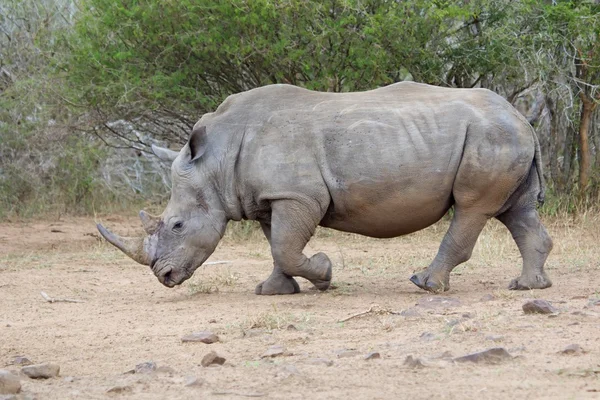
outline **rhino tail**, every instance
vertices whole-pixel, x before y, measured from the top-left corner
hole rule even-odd
[[[534,160],[539,182],[539,191],[537,196],[537,200],[540,205],[543,205],[545,200],[545,194],[546,188],[544,179],[543,174],[543,169],[541,151],[539,140],[537,135],[533,127],[531,128],[534,140],[535,147]]]

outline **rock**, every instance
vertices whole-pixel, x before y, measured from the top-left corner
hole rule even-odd
[[[503,340],[504,338],[504,336],[502,335],[489,335],[484,338],[487,340],[489,340],[495,342],[499,342]]]
[[[432,341],[436,339],[436,335],[430,332],[424,332],[420,335],[420,339],[424,341]]]
[[[201,364],[203,367],[207,367],[211,365],[223,365],[226,360],[226,359],[220,356],[215,352],[211,351],[202,358]]]
[[[19,377],[6,370],[0,370],[0,394],[7,394],[7,395],[19,393],[21,389],[21,385]]]
[[[132,387],[129,385],[117,385],[112,387],[107,390],[107,393],[112,393],[117,394],[130,392],[132,391]]]
[[[291,331],[296,331],[298,330],[296,326],[292,324],[289,324],[286,328],[286,330]]]
[[[354,357],[360,354],[357,350],[349,349],[343,349],[336,352],[337,359],[338,358],[347,358]]]
[[[417,369],[424,368],[425,366],[422,361],[418,358],[414,358],[411,354],[405,358],[404,365],[408,367],[408,368]]]
[[[156,373],[163,374],[174,375],[178,372],[176,370],[171,367],[167,366],[161,366],[157,368],[156,369]]]
[[[421,307],[429,309],[440,308],[452,308],[461,306],[461,302],[457,299],[451,297],[443,296],[424,296],[418,300],[417,305]]]
[[[16,356],[12,362],[13,365],[27,366],[33,364],[29,359],[23,356]]]
[[[272,334],[270,332],[262,329],[250,329],[242,332],[242,337],[246,337],[249,338],[267,335],[268,335]]]
[[[572,355],[581,354],[583,351],[581,347],[577,344],[570,344],[572,345],[568,345],[565,349],[563,349],[560,353],[567,355]]]
[[[181,338],[181,342],[201,342],[207,344],[211,344],[219,341],[218,336],[211,332],[207,331],[202,331],[187,335]]]
[[[453,361],[458,362],[471,362],[476,363],[497,364],[502,362],[508,360],[512,359],[512,357],[505,348],[492,348],[480,352],[474,353],[460,357],[454,358]]]
[[[261,355],[261,358],[271,358],[284,355],[285,351],[284,347],[280,345],[276,345],[269,347],[266,352]]]
[[[153,372],[157,370],[157,365],[153,362],[152,361],[148,361],[148,362],[141,363],[136,365],[135,368],[134,372],[137,374],[148,374]]]
[[[68,377],[64,377],[63,380],[64,382],[71,383],[75,381],[75,378],[72,376],[66,376]]]
[[[457,319],[453,319],[453,320],[448,321],[446,325],[448,326],[446,327],[452,327],[457,325],[461,322]]]
[[[406,317],[417,317],[421,316],[421,314],[417,309],[413,307],[402,311],[400,313],[401,316]]]
[[[42,363],[44,364],[39,364],[22,367],[21,371],[30,378],[35,379],[46,379],[58,376],[60,368],[57,364],[49,363]]]
[[[363,358],[366,360],[380,359],[381,357],[380,353],[378,352],[370,352]]]
[[[184,386],[187,387],[199,387],[203,385],[204,384],[204,380],[201,378],[200,378],[193,376],[187,376],[184,382]]]
[[[467,312],[462,314],[462,317],[466,319],[471,319],[475,317],[475,313],[471,312]]]
[[[333,361],[328,359],[322,358],[314,358],[316,359],[312,359],[306,360],[306,363],[312,365],[323,365],[328,367],[333,365],[334,363]]]
[[[492,294],[485,294],[480,300],[480,302],[485,302],[492,301],[496,300],[496,297]]]
[[[525,314],[533,314],[537,313],[542,314],[553,314],[559,311],[548,302],[548,301],[540,299],[534,299],[536,300],[527,301],[522,307]]]

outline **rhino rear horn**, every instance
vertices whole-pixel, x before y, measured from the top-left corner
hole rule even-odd
[[[144,229],[148,235],[154,234],[157,230],[161,221],[160,217],[154,216],[142,210],[138,213],[140,218]]]
[[[143,265],[150,265],[151,261],[151,258],[146,249],[144,237],[134,238],[124,238],[114,234],[100,224],[97,224],[97,229],[105,239],[135,261]]]

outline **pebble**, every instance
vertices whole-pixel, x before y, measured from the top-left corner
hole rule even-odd
[[[6,370],[0,370],[0,394],[7,394],[7,395],[19,393],[21,389],[21,385],[19,377]]]
[[[201,342],[207,344],[211,344],[219,341],[218,336],[211,332],[207,331],[202,331],[187,335],[181,338],[181,342]]]
[[[571,344],[564,348],[560,353],[567,355],[571,355],[580,354],[583,352],[582,348],[577,344]]]
[[[112,387],[107,390],[107,393],[116,393],[114,394],[124,393],[132,391],[132,387],[128,385],[117,385]]]
[[[540,299],[534,299],[536,300],[527,301],[522,307],[525,314],[533,314],[537,313],[542,314],[551,314],[559,312],[556,308],[551,305],[548,301]]]
[[[406,317],[417,317],[421,316],[421,314],[417,309],[413,307],[402,311],[400,313],[401,316]]]
[[[284,347],[280,345],[276,345],[269,347],[266,351],[266,352],[261,355],[261,358],[277,357],[278,356],[284,355],[285,351]]]
[[[193,376],[187,376],[184,382],[184,386],[187,387],[199,387],[203,385],[204,384],[204,380],[201,378],[200,378]]]
[[[175,375],[177,372],[175,369],[169,366],[161,366],[156,369],[157,374],[158,373],[159,373],[171,375]]]
[[[136,365],[135,368],[134,372],[137,374],[148,374],[153,372],[156,371],[157,367],[156,362],[155,364],[152,360],[147,362],[141,363]]]
[[[286,328],[286,330],[291,331],[297,331],[298,329],[295,325],[291,324],[289,324]]]
[[[435,340],[436,336],[434,333],[428,332],[424,332],[420,335],[420,339],[424,341],[431,341]]]
[[[12,363],[14,365],[19,365],[23,366],[32,365],[33,363],[27,358],[23,356],[16,356]]]
[[[480,302],[485,302],[492,301],[496,300],[496,297],[492,294],[485,294],[480,300]]]
[[[490,336],[486,336],[485,339],[488,340],[495,342],[499,342],[503,340],[504,338],[504,336],[502,335],[488,335]]]
[[[328,359],[322,358],[317,358],[313,359],[310,359],[306,361],[307,364],[314,365],[323,365],[328,367],[333,365],[334,363],[333,361]]]
[[[64,377],[63,380],[64,382],[71,383],[75,381],[75,378],[72,376],[66,376],[68,377]]]
[[[202,358],[201,364],[203,367],[207,367],[211,365],[223,365],[226,360],[224,357],[219,356],[216,352],[212,351],[211,351]]]
[[[50,363],[39,364],[26,366],[22,367],[21,371],[30,378],[35,379],[46,379],[58,376],[60,371],[60,367],[56,364]]]
[[[359,351],[350,349],[344,349],[336,352],[337,359],[338,358],[347,358],[354,357],[360,354]]]
[[[421,307],[430,309],[437,308],[447,308],[460,307],[461,303],[458,299],[446,296],[424,296],[418,300],[417,305],[421,306]]]
[[[425,367],[425,366],[421,360],[422,359],[416,358],[415,358],[411,355],[410,355],[405,358],[404,365],[410,368],[415,369],[420,369]]]
[[[380,353],[378,352],[370,352],[363,358],[366,360],[380,359],[381,357]]]
[[[512,359],[512,357],[505,348],[492,348],[483,351],[459,357],[453,359],[453,361],[458,362],[471,362],[476,363],[497,364],[503,362],[503,361]]]

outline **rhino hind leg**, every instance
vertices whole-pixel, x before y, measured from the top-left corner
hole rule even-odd
[[[261,227],[271,246],[275,267],[270,277],[256,287],[255,294],[290,294],[300,292],[299,287],[293,277],[300,276],[310,281],[318,290],[325,290],[329,288],[332,276],[332,265],[328,256],[323,253],[318,253],[309,258],[303,254],[303,250],[313,234],[319,221],[323,217],[319,213],[320,207],[316,205],[312,207],[290,200],[280,200],[272,204],[272,213],[270,223],[261,223]],[[290,288],[290,284],[294,286],[294,292]]]
[[[441,244],[438,252],[435,258],[427,269],[413,275],[410,279],[414,284],[423,289],[434,293],[446,291],[450,289],[449,280],[450,272],[458,265],[466,261],[470,258],[478,237],[481,231],[487,222],[488,218],[485,214],[471,210],[466,210],[456,207],[454,216],[450,226]]]
[[[510,282],[509,289],[514,290],[545,289],[549,287],[553,284],[544,271],[544,264],[553,246],[552,241],[544,226],[541,222],[535,206],[520,208],[512,208],[497,217],[510,231],[518,247],[523,259],[523,267],[521,275]]]

